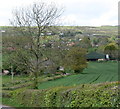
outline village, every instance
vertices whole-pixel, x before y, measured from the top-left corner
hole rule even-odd
[[[108,5],[103,6],[103,2],[95,2],[96,5],[91,6],[91,2],[94,4],[92,0],[89,2],[74,0],[74,2],[70,1],[64,4],[70,6],[70,11],[64,14],[64,7],[62,7],[53,2],[49,3],[45,1],[32,2],[29,6],[27,0],[25,6],[18,7],[13,10],[9,22],[11,24],[0,26],[0,51],[1,55],[0,60],[0,69],[1,67],[0,75],[1,79],[0,104],[3,108],[9,108],[13,109],[20,108],[20,109],[25,108],[52,108],[82,108],[86,107],[91,108],[96,108],[109,107],[118,108],[120,105],[119,93],[120,91],[119,70],[120,56],[120,48],[119,43],[120,41],[118,29],[119,25],[114,23],[116,20],[111,21],[111,11]],[[100,7],[98,11],[95,6]],[[61,2],[65,2],[65,0],[57,1]],[[107,11],[100,10],[102,5],[102,9]],[[88,10],[85,9],[90,6]],[[83,8],[81,11],[81,5]],[[84,14],[81,12],[84,11]],[[98,3],[102,3],[101,5]],[[28,1],[31,2],[32,0]]]

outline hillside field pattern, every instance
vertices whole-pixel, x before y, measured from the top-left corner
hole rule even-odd
[[[44,82],[39,84],[39,89],[43,89],[55,87],[64,86],[70,86],[74,85],[73,86],[81,84],[94,84],[98,83],[109,82],[118,81],[118,62],[104,62],[100,63],[96,62],[90,62],[89,61],[88,66],[82,73],[76,75],[72,75],[65,77],[64,77],[60,79]]]

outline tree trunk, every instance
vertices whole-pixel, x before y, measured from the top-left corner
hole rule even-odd
[[[36,75],[34,81],[34,86],[33,87],[34,89],[38,89],[38,77]]]

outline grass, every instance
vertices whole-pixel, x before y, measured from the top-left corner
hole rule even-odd
[[[42,83],[39,84],[39,89],[44,89],[59,86],[73,86],[81,84],[86,84],[88,83],[93,84],[97,83],[106,82],[118,81],[118,63],[116,62],[107,62],[101,63],[95,62],[91,62],[88,64],[88,68],[84,70],[81,74],[73,75],[61,78],[62,79],[50,80],[52,81],[47,81],[48,77],[44,76],[39,78],[39,79]],[[13,81],[12,83],[12,79],[11,76],[2,76],[2,81],[3,87],[10,87],[14,86],[18,87],[20,85],[29,83],[30,81],[28,76],[15,76]]]
[[[13,103],[13,100],[7,98],[2,98],[2,103],[5,105],[15,107],[19,107],[23,106],[19,104],[17,100],[16,102],[15,99]]]
[[[89,84],[87,83],[94,84],[98,83],[107,82],[118,81],[118,63],[116,62],[109,62],[99,63],[95,62],[91,62],[88,64],[88,68],[84,70],[81,74],[73,75],[59,79],[51,81],[44,82],[40,84],[39,85],[39,89],[44,89],[53,87],[64,86],[73,86],[81,84]]]
[[[34,82],[33,83],[33,79],[28,76],[22,76],[18,75],[14,76],[13,82],[11,76],[7,75],[2,75],[4,76],[1,76],[3,81],[2,82],[2,90],[14,90],[19,89],[23,87],[30,88],[32,87]],[[49,81],[55,79],[53,80],[64,77],[61,75],[56,75],[48,77],[50,76],[48,75],[43,75],[39,77],[38,80],[41,84],[41,82]]]
[[[11,83],[12,81],[12,77],[10,76],[5,75],[3,76],[2,77],[2,84]],[[24,80],[22,81],[29,79],[29,77],[25,76],[14,76],[13,80],[14,81],[12,82],[17,81]]]
[[[87,84],[84,87],[86,88],[83,90],[87,90],[89,91],[93,87],[94,90],[94,85],[96,86],[96,83],[103,83],[103,87],[106,87],[107,83],[104,83],[105,82],[111,82],[110,85],[111,83],[114,87],[114,82],[111,81],[118,81],[118,63],[116,62],[107,62],[103,63],[91,62],[88,64],[88,68],[84,70],[81,74],[67,76],[59,79],[48,81],[44,81],[50,78],[46,77],[47,76],[41,77],[42,82],[43,83],[39,84],[39,89],[48,89],[49,91],[49,88],[54,89],[53,87],[67,86],[72,88],[73,89],[81,86],[78,85]],[[16,101],[16,98],[12,97],[12,98],[7,97],[3,97],[2,102],[5,106],[6,105],[14,107],[24,107],[24,105],[18,102],[19,99],[18,97]],[[6,84],[10,85],[11,81],[11,76],[3,76],[3,83]],[[29,79],[29,77],[23,76],[15,76],[14,81],[23,81]],[[3,90],[3,94],[4,93],[6,94],[11,92],[15,94],[18,90],[23,90],[21,89],[25,88],[23,91],[24,93],[24,90],[27,90],[27,88],[24,87],[19,89],[13,90]],[[13,85],[13,86],[20,85],[20,84],[15,84],[17,85]],[[40,91],[45,91],[43,90],[37,90]],[[21,83],[21,84],[25,84],[26,83]],[[98,87],[99,85],[99,84],[97,85]]]

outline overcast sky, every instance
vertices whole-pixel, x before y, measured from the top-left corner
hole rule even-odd
[[[65,25],[83,26],[93,26],[110,25],[118,25],[118,1],[120,0],[44,0],[42,1],[50,2],[52,1],[64,7],[65,8],[64,15],[63,13],[61,20],[62,18],[62,24]],[[9,25],[9,20],[11,17],[13,8],[21,6],[25,6],[30,4],[34,2],[37,0],[2,0],[0,2],[0,26],[5,26]],[[38,0],[37,1],[41,1],[42,0]]]

